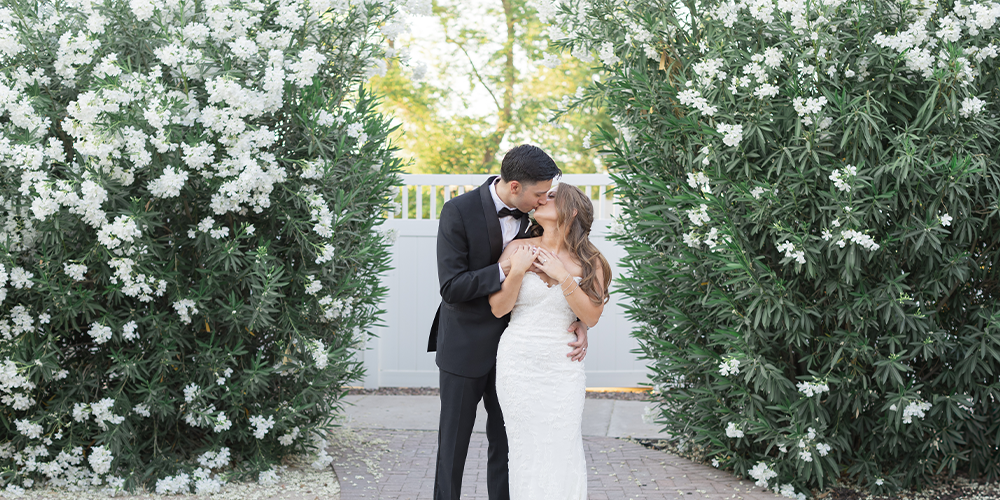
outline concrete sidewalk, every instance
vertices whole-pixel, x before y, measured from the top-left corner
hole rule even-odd
[[[438,396],[399,396],[361,395],[344,397],[350,405],[345,408],[348,426],[358,429],[426,430],[435,432],[438,428],[440,401]],[[639,401],[622,401],[602,399],[586,399],[583,418],[583,436],[650,438],[666,438],[657,425],[644,423],[642,416],[647,406],[653,404]],[[486,411],[480,401],[474,432],[485,432]]]

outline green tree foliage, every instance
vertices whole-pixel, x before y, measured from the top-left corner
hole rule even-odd
[[[618,128],[604,135],[626,215],[620,240],[626,246],[629,275],[620,288],[634,300],[629,314],[642,326],[635,332],[650,363],[666,429],[699,447],[716,463],[793,498],[847,477],[878,493],[927,483],[935,474],[962,472],[994,480],[1000,476],[1000,404],[1000,323],[998,253],[1000,246],[997,37],[996,4],[819,1],[659,3],[629,5],[602,0],[556,4],[553,17],[566,36],[561,45],[577,53],[595,49],[606,66],[606,80],[591,91],[605,102]]]
[[[412,163],[411,170],[416,173],[497,173],[504,146],[527,142],[537,144],[553,155],[565,172],[590,173],[604,167],[595,166],[596,152],[586,146],[588,134],[597,134],[600,125],[610,125],[601,109],[586,114],[569,113],[550,123],[556,116],[551,110],[566,106],[566,99],[590,82],[596,69],[571,57],[557,57],[546,53],[548,38],[535,10],[524,0],[491,0],[473,4],[436,2],[432,22],[440,23],[445,52],[433,54],[434,60],[413,61],[413,66],[428,64],[428,78],[414,79],[411,69],[392,64],[385,76],[372,79],[378,93],[385,96],[381,110],[399,119],[400,127],[396,140]],[[414,43],[412,37],[402,36],[394,43],[397,50],[406,50]]]
[[[379,65],[381,36],[376,27],[391,20],[396,8],[387,3],[149,0],[83,2],[12,0],[0,9],[0,272],[0,424],[0,475],[9,495],[30,484],[70,488],[154,488],[160,492],[212,492],[224,481],[241,477],[274,479],[272,468],[284,455],[318,452],[315,466],[328,466],[323,437],[341,403],[342,387],[362,374],[353,355],[377,317],[383,291],[377,276],[388,268],[387,242],[377,227],[400,166],[388,142],[393,129],[363,82]]]

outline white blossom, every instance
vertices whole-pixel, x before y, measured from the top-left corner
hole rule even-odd
[[[696,233],[692,231],[692,232],[683,235],[683,240],[689,247],[696,248],[700,247],[701,243],[700,239]]]
[[[316,460],[310,465],[315,469],[323,469],[329,466],[333,461],[333,457],[330,456],[326,450],[328,442],[318,434],[313,434],[313,444],[319,451]]]
[[[251,424],[254,428],[254,436],[258,439],[263,439],[271,428],[273,428],[275,422],[273,416],[268,416],[266,419],[259,415],[254,415],[249,418]]]
[[[102,445],[91,448],[88,460],[93,470],[96,474],[104,474],[110,471],[111,464],[114,458],[110,451]]]
[[[701,226],[710,221],[710,217],[707,213],[707,208],[708,208],[706,204],[701,204],[699,208],[686,211],[688,217],[693,224],[697,226]]]
[[[333,258],[335,251],[334,247],[330,244],[325,244],[322,248],[316,260],[316,264],[322,264],[329,261]]]
[[[793,99],[793,106],[804,125],[808,126],[813,123],[813,115],[820,113],[822,109],[827,103],[826,97],[822,96],[818,97],[808,97],[810,98],[797,97]]]
[[[122,338],[127,341],[131,341],[137,339],[139,336],[137,332],[137,324],[135,321],[131,321],[123,325]]]
[[[716,78],[720,81],[724,81],[727,76],[727,72],[721,71],[724,64],[724,60],[717,58],[712,59],[705,59],[694,64],[692,69],[699,77],[698,81],[700,85],[706,87],[711,85]]]
[[[725,430],[727,437],[732,438],[740,438],[744,437],[744,432],[738,428],[734,422],[729,422]]]
[[[152,16],[156,9],[156,7],[153,0],[130,0],[129,6],[133,13],[139,21],[146,21]]]
[[[763,63],[767,66],[773,69],[778,68],[783,60],[784,55],[778,48],[774,47],[770,47],[765,50],[763,58]]]
[[[107,423],[118,425],[124,422],[124,417],[119,415],[114,414],[112,410],[115,403],[114,399],[110,398],[104,398],[91,404],[90,409],[95,421],[102,430],[107,430]]]
[[[780,89],[776,86],[768,83],[763,83],[754,91],[754,95],[762,99],[766,97],[773,97],[778,95]]]
[[[719,3],[714,12],[714,16],[722,21],[725,27],[732,28],[738,19],[740,6],[731,0],[727,0]]]
[[[305,293],[312,295],[316,295],[322,288],[322,283],[313,276],[307,276],[306,279],[305,289]]]
[[[279,443],[284,446],[291,446],[296,438],[298,437],[300,432],[299,427],[294,427],[292,430],[278,438]]]
[[[930,410],[932,406],[929,402],[918,400],[916,401],[911,401],[903,410],[902,423],[907,424],[912,423],[913,416],[923,420],[925,412]]]
[[[687,182],[690,187],[697,189],[705,193],[711,193],[711,190],[709,178],[702,172],[687,173]]]
[[[198,463],[202,466],[208,469],[217,469],[229,466],[231,457],[229,447],[221,447],[218,452],[212,451],[205,452],[205,453],[198,457]]]
[[[719,370],[721,375],[724,376],[735,375],[739,373],[739,369],[740,361],[734,358],[731,358],[719,364]]]
[[[88,333],[94,340],[98,344],[103,344],[112,338],[112,329],[108,326],[102,325],[99,323],[93,322]]]
[[[321,340],[317,339],[312,341],[310,348],[310,353],[313,358],[318,370],[322,370],[327,367],[329,360],[325,345]]]
[[[195,306],[195,302],[190,299],[183,299],[173,303],[173,306],[180,317],[182,322],[186,324],[190,324],[192,320],[191,315],[199,313],[199,311]]]
[[[872,237],[868,235],[858,231],[850,229],[845,229],[840,234],[840,239],[837,243],[842,249],[849,242],[859,245],[870,251],[875,251],[880,249],[880,245],[876,243]]]
[[[843,170],[837,169],[834,170],[829,177],[830,180],[834,182],[835,187],[839,190],[845,192],[851,192],[852,187],[849,181],[857,175],[857,168],[848,164]]]
[[[32,288],[34,283],[30,280],[34,277],[34,274],[18,266],[11,270],[9,279],[12,286],[17,289],[28,289]]]
[[[312,83],[312,79],[318,71],[320,67],[326,60],[326,56],[317,51],[314,46],[310,46],[300,52],[298,61],[289,65],[288,69],[292,71],[292,76],[288,79],[300,87],[304,87]]]
[[[718,108],[709,104],[707,100],[701,95],[700,91],[693,89],[690,89],[679,92],[677,97],[680,104],[698,109],[703,114],[707,116],[712,116],[717,112]]]
[[[961,108],[959,112],[964,119],[981,113],[984,108],[986,103],[977,97],[965,97],[962,102]]]
[[[144,403],[134,406],[132,411],[138,415],[145,417],[149,417],[151,414],[148,405]]]
[[[190,487],[191,479],[189,475],[182,472],[175,476],[170,476],[159,479],[156,484],[156,493],[160,495],[175,494],[188,493]]]
[[[269,486],[277,484],[279,482],[279,478],[277,472],[274,468],[264,471],[260,472],[258,478],[258,484],[265,486]]]
[[[188,173],[183,170],[177,170],[172,167],[166,167],[160,177],[150,182],[148,188],[153,196],[160,198],[169,198],[178,196],[182,189],[188,178]]]
[[[75,281],[84,281],[86,278],[86,274],[88,269],[86,265],[78,264],[63,263],[63,267],[64,271],[69,277]]]
[[[788,241],[786,241],[776,246],[778,252],[784,252],[784,257],[794,260],[799,264],[805,264],[806,262],[804,251],[797,249],[795,245]]]
[[[613,43],[609,42],[603,42],[599,51],[599,56],[603,64],[609,66],[613,66],[622,60],[616,55]]]
[[[183,390],[185,402],[190,403],[197,397],[200,392],[200,387],[196,384],[192,382]]]
[[[829,391],[828,385],[824,383],[803,382],[796,384],[797,390],[807,397],[812,397]]]
[[[756,480],[756,485],[762,488],[767,488],[769,480],[777,477],[777,473],[771,469],[768,465],[763,462],[758,462],[755,466],[748,471],[749,475]]]
[[[216,433],[220,433],[230,429],[232,425],[232,423],[229,419],[225,414],[226,413],[220,411],[216,416],[213,425],[213,431]]]
[[[728,146],[732,147],[737,146],[742,139],[743,128],[742,125],[736,124],[731,124],[719,123],[716,128],[717,132],[723,136],[723,143]]]
[[[15,426],[18,432],[29,439],[37,439],[41,436],[43,429],[41,425],[30,421],[26,419],[15,420]]]

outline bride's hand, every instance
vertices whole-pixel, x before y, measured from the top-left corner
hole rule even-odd
[[[559,258],[543,248],[539,247],[534,261],[534,265],[551,278],[560,282],[565,281],[570,275]]]
[[[511,273],[524,274],[532,265],[536,259],[536,253],[529,245],[522,245],[516,249],[511,255],[509,259],[511,264]]]

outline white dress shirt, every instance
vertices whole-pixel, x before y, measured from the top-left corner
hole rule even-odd
[[[517,236],[522,221],[513,217],[503,217],[498,219],[501,225],[503,244],[504,250],[512,240]],[[506,205],[499,197],[496,190],[496,185],[500,179],[499,176],[496,181],[490,185],[490,192],[494,202],[497,213],[503,208],[514,210],[517,208]],[[500,281],[503,282],[506,277],[502,269],[502,265],[498,263],[500,271]]]

